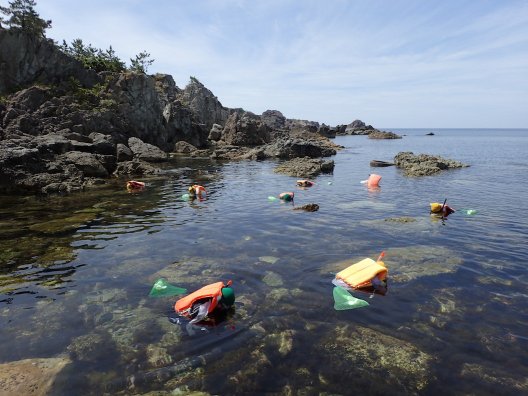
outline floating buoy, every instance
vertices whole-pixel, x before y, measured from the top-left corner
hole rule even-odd
[[[375,174],[371,174],[367,180],[367,187],[371,188],[374,187],[379,187],[379,183],[382,177],[379,175]]]

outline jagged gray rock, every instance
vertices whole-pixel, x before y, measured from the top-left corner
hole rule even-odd
[[[329,173],[333,172],[334,166],[334,162],[330,160],[324,161],[321,159],[315,159],[307,157],[302,158],[295,158],[282,163],[275,168],[274,172],[297,177],[314,177],[321,173]]]
[[[150,162],[162,162],[168,160],[168,155],[157,147],[153,145],[144,142],[140,139],[135,137],[131,137],[128,141],[128,146],[132,152],[135,158],[145,161]]]
[[[394,162],[396,166],[404,170],[405,175],[410,176],[422,176],[431,175],[447,169],[460,168],[469,166],[458,161],[447,159],[437,156],[422,154],[416,155],[411,152],[399,152],[394,158]]]
[[[270,133],[270,129],[261,121],[259,117],[252,113],[246,112],[241,115],[236,112],[231,114],[227,120],[222,135],[222,139],[227,145],[248,146],[254,146],[269,143],[271,139]]]
[[[0,73],[0,95],[5,95],[26,86],[37,83],[50,84],[57,84],[70,78],[74,78],[87,86],[92,86],[99,82],[99,78],[95,72],[85,69],[80,62],[58,50],[52,39],[38,39],[24,32],[7,30],[0,27],[0,64],[2,65]]]
[[[205,130],[210,131],[214,123],[224,125],[229,115],[229,110],[222,105],[216,96],[200,82],[195,78],[191,77],[190,83],[184,89],[179,96],[181,102],[187,105],[199,123],[204,125]]]

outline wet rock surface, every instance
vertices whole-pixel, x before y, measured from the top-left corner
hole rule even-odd
[[[18,395],[44,396],[48,395],[52,389],[55,379],[64,367],[70,363],[69,359],[61,356],[56,358],[37,358],[27,359],[0,364],[0,386],[1,394],[5,396],[20,396]]]
[[[420,154],[416,155],[411,152],[399,152],[394,158],[394,162],[397,167],[402,169],[407,176],[423,176],[432,175],[444,170],[467,167],[469,166],[458,161],[444,158],[439,156],[435,156],[426,154]]]
[[[334,161],[326,161],[319,159],[313,159],[306,157],[303,158],[295,158],[280,164],[274,170],[274,172],[298,177],[314,177],[321,173],[329,173],[333,172],[334,166]]]

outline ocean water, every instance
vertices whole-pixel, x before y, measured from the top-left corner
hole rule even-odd
[[[278,161],[247,161],[225,162],[181,158],[168,164],[166,175],[145,180],[148,186],[142,193],[128,194],[121,179],[95,190],[66,197],[0,197],[0,364],[26,359],[59,357],[70,362],[55,379],[51,394],[143,394],[153,391],[205,392],[211,394],[405,394],[528,394],[528,258],[526,217],[528,130],[486,129],[390,129],[405,136],[400,140],[370,140],[363,136],[337,137],[335,142],[346,147],[335,156],[334,174],[318,176],[314,188],[301,189],[295,186],[295,178],[273,173]],[[191,292],[211,282],[232,280],[237,299],[234,309],[214,323],[202,324],[192,336],[172,310],[177,297],[148,298],[153,283],[160,277]],[[352,293],[370,303],[368,307],[345,311],[333,310],[332,280],[338,271],[366,257],[376,258],[383,250],[389,274],[387,294]],[[408,178],[396,167],[370,168],[370,159],[391,161],[400,150],[440,155],[471,165],[426,177]],[[181,199],[189,184],[202,183],[208,191],[207,200],[190,202]],[[429,203],[445,201],[458,211],[443,220],[429,216]],[[294,205],[267,200],[283,191],[295,191]],[[361,183],[372,172],[382,176],[380,188],[371,190]],[[309,213],[292,209],[307,203],[318,203],[320,211]]]

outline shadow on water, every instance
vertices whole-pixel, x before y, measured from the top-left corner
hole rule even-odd
[[[403,148],[423,152],[427,141],[409,135],[407,142],[375,142],[359,137],[343,138],[337,143],[365,148],[337,154],[335,174],[319,176],[314,187],[296,191],[295,206],[316,202],[320,211],[310,213],[291,210],[293,206],[267,200],[295,187],[295,178],[273,174],[274,162],[241,162],[221,164],[202,160],[178,163],[179,168],[147,182],[147,189],[134,195],[126,192],[123,181],[75,196],[40,199],[29,197],[0,197],[0,339],[2,363],[28,358],[66,356],[70,363],[55,378],[53,394],[103,394],[201,391],[212,394],[299,393],[436,394],[447,391],[454,394],[512,394],[527,391],[527,276],[523,264],[528,258],[524,242],[527,224],[511,214],[516,205],[508,196],[523,196],[525,187],[504,179],[500,159],[474,157],[475,138],[460,137],[457,146],[458,160],[472,163],[471,169],[420,179],[405,178],[394,168],[382,168],[380,188],[372,192],[359,183],[372,171],[368,165],[373,151],[379,159],[389,159]],[[211,282],[232,280],[236,296],[235,309],[215,326],[202,325],[193,337],[185,331],[185,320],[175,324],[174,303],[178,297],[148,298],[151,285],[160,277],[191,292]],[[382,250],[386,252],[385,263],[389,269],[389,286],[386,295],[352,292],[370,303],[366,308],[335,312],[331,282],[337,272],[366,257],[376,258]],[[429,203],[447,198],[450,206],[479,209],[475,217],[456,212],[445,222],[429,217]],[[190,202],[181,199],[190,184],[203,184],[208,192],[207,200]],[[513,156],[517,146],[505,139],[502,152]],[[451,143],[435,135],[439,154]],[[498,180],[512,184],[508,193],[495,187]]]

